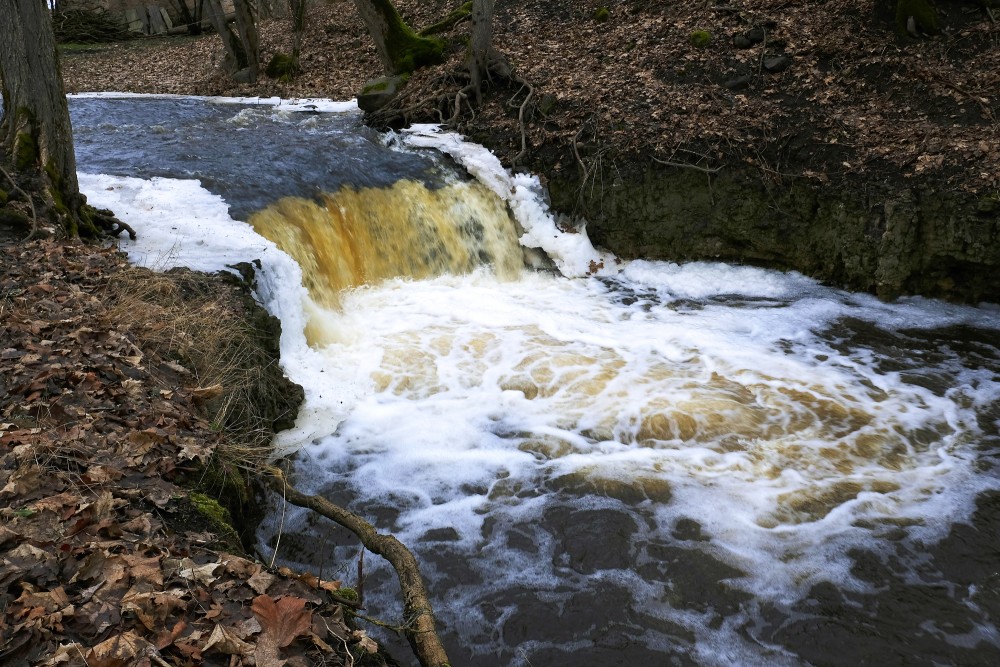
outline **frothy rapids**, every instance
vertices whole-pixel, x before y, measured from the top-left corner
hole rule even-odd
[[[561,233],[530,178],[510,176],[478,147],[422,127],[382,148],[398,154],[429,146],[448,153],[478,178],[405,179],[391,184],[340,183],[314,196],[290,191],[248,217],[255,230],[230,218],[221,199],[187,182],[84,176],[89,195],[142,231],[142,221],[161,215],[178,234],[129,249],[138,262],[169,249],[170,261],[198,267],[261,257],[260,298],[283,321],[282,364],[308,395],[295,429],[280,436],[278,444],[297,451],[297,485],[354,509],[413,548],[421,562],[455,664],[507,665],[994,664],[1000,653],[997,535],[998,476],[993,463],[1000,444],[1000,311],[909,298],[892,304],[822,286],[802,276],[720,264],[618,263],[590,247],[585,235]],[[262,549],[354,586],[357,542],[342,530],[280,507],[261,529]],[[365,596],[369,609],[388,614],[398,593],[387,568],[367,558]],[[558,271],[525,269],[522,244],[545,249]],[[213,220],[214,236],[183,231],[198,216]],[[157,195],[183,189],[183,201]]]

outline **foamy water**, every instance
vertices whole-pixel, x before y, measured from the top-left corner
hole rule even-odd
[[[278,436],[280,447],[299,450],[298,485],[348,505],[413,547],[421,559],[451,648],[478,664],[569,664],[611,664],[606,656],[631,656],[635,646],[690,664],[805,664],[794,648],[772,639],[775,613],[794,619],[817,586],[830,582],[845,595],[874,595],[880,585],[858,574],[859,552],[894,566],[914,583],[932,576],[921,570],[925,550],[972,514],[977,493],[1000,486],[986,455],[997,448],[1000,393],[1000,311],[996,306],[962,307],[918,298],[892,303],[828,288],[800,275],[710,263],[618,262],[557,229],[528,181],[521,192],[473,146],[480,181],[512,194],[523,244],[545,234],[546,249],[571,278],[550,271],[497,276],[488,268],[415,280],[390,278],[340,290],[335,303],[308,295],[300,266],[246,224],[230,219],[223,201],[190,181],[81,175],[81,185],[94,205],[110,208],[139,231],[139,241],[121,244],[139,263],[217,269],[234,262],[261,258],[260,298],[283,321],[282,364],[290,378],[306,387],[306,400],[295,429]],[[287,561],[319,568],[357,556],[353,540],[292,511],[264,528],[264,548],[275,546],[280,523]],[[936,629],[945,645],[1000,646],[989,612],[976,609],[976,590],[952,586],[947,598],[971,609],[963,629]],[[368,561],[370,608],[392,608],[395,593],[384,566]],[[464,147],[449,136],[447,148],[461,163]],[[604,264],[600,275],[585,277],[592,262]],[[968,339],[951,345],[949,333],[959,332]]]

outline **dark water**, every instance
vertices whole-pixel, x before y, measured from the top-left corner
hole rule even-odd
[[[358,188],[387,186],[404,177],[423,181],[430,187],[439,182],[439,157],[428,153],[394,151],[383,145],[382,136],[363,126],[357,113],[340,114],[276,111],[269,107],[216,103],[195,99],[153,99],[135,100],[79,98],[70,102],[78,169],[82,172],[146,178],[161,177],[198,179],[206,189],[229,202],[232,217],[243,220],[251,213],[285,196],[315,198],[320,191],[334,192],[344,185]]]

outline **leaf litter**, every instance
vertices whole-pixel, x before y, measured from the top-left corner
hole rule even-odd
[[[236,665],[353,664],[351,653],[369,651],[331,595],[340,584],[284,569],[273,570],[243,554],[239,543],[194,516],[183,501],[191,492],[179,484],[225,444],[226,434],[213,426],[201,406],[193,372],[177,373],[178,362],[145,342],[149,326],[124,323],[114,305],[123,275],[134,270],[116,249],[50,240],[0,245],[0,580],[0,665],[119,667],[123,665]],[[239,285],[218,276],[204,276],[225,304],[227,318],[247,317]]]

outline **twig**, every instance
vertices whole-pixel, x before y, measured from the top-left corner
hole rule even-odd
[[[690,163],[678,162],[663,160],[652,156],[653,160],[663,165],[681,168],[691,169],[709,174],[714,174],[719,172],[723,169],[725,165],[713,168],[704,167]]]
[[[581,158],[578,149],[577,140],[582,133],[586,126],[585,122],[573,136],[572,143],[573,153],[583,172],[581,179],[581,190],[585,185],[589,176],[589,172],[584,162]]]
[[[283,525],[285,516],[285,512],[288,500],[285,496],[285,487],[283,484],[282,489],[282,494],[283,498],[282,509],[279,525],[278,534],[270,563],[268,568],[273,568],[277,557],[280,545],[280,541],[283,533]]]
[[[10,174],[2,167],[0,167],[0,172],[2,172],[10,182],[15,191],[21,194],[27,200],[31,210],[32,216],[32,229],[24,241],[29,241],[34,238],[38,230],[38,222],[36,210],[32,199],[25,191],[21,189]]]

